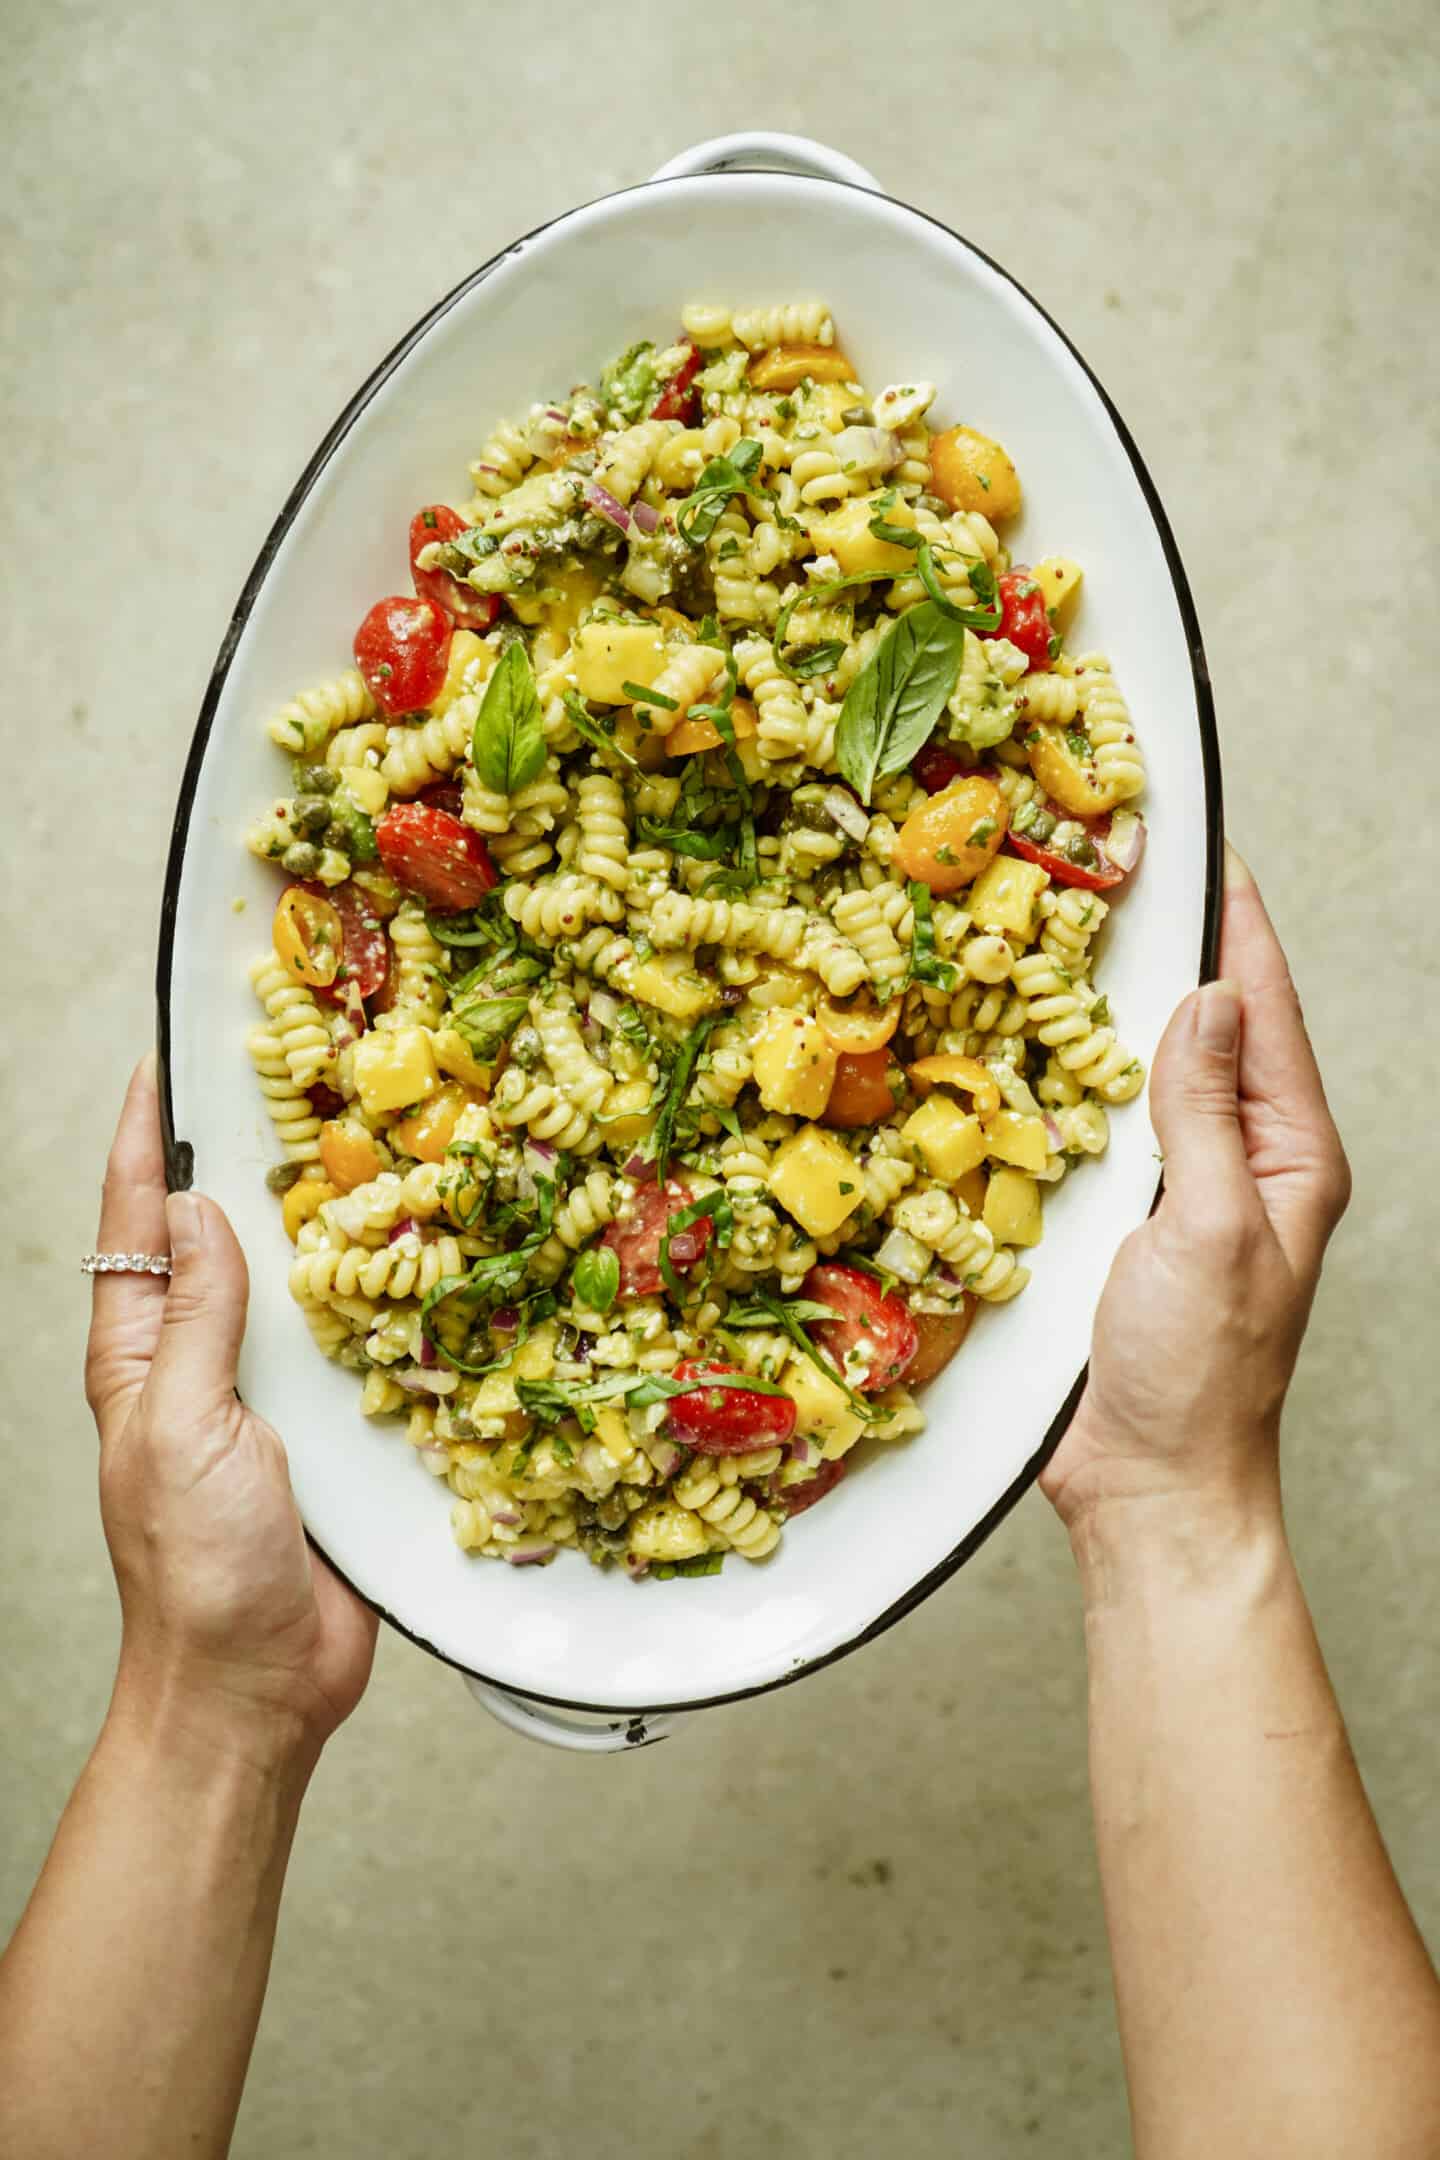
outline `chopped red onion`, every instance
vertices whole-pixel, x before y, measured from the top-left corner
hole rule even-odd
[[[1112,816],[1110,826],[1103,843],[1104,852],[1116,869],[1128,874],[1137,868],[1144,852],[1147,830],[1143,817],[1133,811],[1117,810]]]
[[[585,481],[582,491],[583,497],[591,509],[622,532],[628,531],[630,523],[630,514],[619,501],[594,479]]]
[[[1063,1151],[1063,1136],[1055,1119],[1049,1113],[1044,1113],[1043,1118],[1048,1144],[1051,1150],[1058,1153]]]
[[[803,1436],[791,1440],[788,1446],[789,1459],[800,1465],[807,1465],[811,1459],[810,1442]]]
[[[669,1239],[669,1254],[674,1267],[687,1268],[700,1258],[703,1246],[699,1237],[689,1231],[680,1231]]]
[[[647,1443],[646,1451],[658,1474],[662,1479],[673,1475],[683,1459],[683,1450],[675,1443],[662,1439],[654,1439]]]
[[[517,1509],[491,1506],[487,1509],[492,1523],[510,1527],[518,1525],[523,1521],[523,1516]]]
[[[842,467],[868,473],[884,473],[890,471],[901,458],[901,446],[897,435],[885,428],[854,425],[843,429],[833,438],[830,446],[839,460]]]
[[[529,1139],[526,1143],[526,1155],[537,1159],[542,1166],[548,1167],[556,1159],[557,1149],[553,1144],[542,1140]]]
[[[624,1174],[633,1179],[644,1180],[653,1167],[644,1157],[636,1153],[631,1156],[624,1166]]]
[[[657,528],[660,522],[660,514],[655,508],[645,502],[636,502],[632,507],[633,522],[646,534],[652,534]]]
[[[399,1219],[388,1233],[387,1244],[393,1244],[402,1238],[417,1232],[418,1226],[414,1218],[407,1216]]]
[[[822,807],[840,829],[856,841],[863,842],[868,834],[869,817],[854,797],[843,787],[833,786],[827,789],[822,800]]]
[[[506,1549],[504,1556],[508,1564],[515,1567],[531,1565],[544,1564],[554,1557],[559,1547],[552,1542],[541,1542],[536,1544],[518,1545]]]
[[[438,1352],[434,1343],[429,1336],[421,1332],[418,1355],[420,1365],[428,1369],[437,1368],[439,1361]]]
[[[504,1332],[514,1331],[519,1326],[519,1313],[517,1308],[506,1306],[497,1309],[491,1316],[489,1325],[493,1331]]]
[[[429,1369],[414,1367],[394,1371],[391,1376],[402,1390],[414,1394],[449,1395],[459,1387],[459,1375],[451,1370]]]

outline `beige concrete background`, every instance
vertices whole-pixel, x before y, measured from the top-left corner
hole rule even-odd
[[[1288,1424],[1290,1511],[1309,1586],[1380,1816],[1422,1921],[1438,1935],[1434,1349],[1434,735],[1437,14],[1421,0],[962,9],[933,0],[760,6],[428,7],[7,0],[0,49],[5,88],[1,496],[10,565],[0,617],[13,802],[3,860],[10,912],[4,1529],[0,1533],[0,1693],[5,1729],[0,1917],[17,1912],[105,1702],[116,1631],[78,1375],[96,1184],[123,1076],[148,1036],[158,890],[179,766],[227,613],[286,489],[354,385],[431,300],[513,235],[710,133],[763,124],[827,136],[1011,267],[1071,332],[1127,416],[1169,508],[1193,581],[1216,683],[1232,832],[1257,867],[1292,953],[1356,1170],[1357,1197],[1320,1297]],[[321,1769],[304,1824],[236,2151],[245,2156],[633,2156],[1120,2155],[1128,2142],[1085,1800],[1083,1648],[1068,1552],[1043,1503],[1031,1498],[973,1566],[881,1644],[798,1689],[705,1718],[682,1742],[599,1766],[526,1747],[469,1710],[453,1677],[390,1637],[370,1696]]]

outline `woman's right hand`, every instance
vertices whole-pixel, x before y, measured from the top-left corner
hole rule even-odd
[[[1173,1017],[1156,1057],[1150,1090],[1152,1121],[1163,1152],[1165,1188],[1159,1208],[1120,1248],[1098,1311],[1087,1386],[1073,1423],[1040,1481],[1071,1533],[1101,1501],[1180,1493],[1193,1501],[1270,1505],[1278,1499],[1278,1419],[1303,1334],[1326,1245],[1349,1200],[1349,1173],[1283,953],[1254,882],[1239,856],[1227,849],[1220,980],[1190,994]]]

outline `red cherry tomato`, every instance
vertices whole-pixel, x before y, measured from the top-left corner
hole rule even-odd
[[[1043,591],[1022,565],[1002,575],[996,582],[1003,612],[997,636],[1007,639],[1026,655],[1032,670],[1048,670],[1050,663],[1050,641],[1054,631],[1045,606]]]
[[[413,800],[457,818],[461,816],[463,805],[463,790],[459,781],[451,779],[437,782],[422,790]]]
[[[1115,811],[1089,820],[1077,820],[1052,804],[1042,804],[1059,820],[1080,825],[1093,850],[1094,860],[1088,863],[1077,862],[1068,855],[1052,849],[1010,828],[1005,843],[1014,853],[1045,868],[1055,882],[1094,891],[1105,891],[1119,884],[1138,867],[1144,851],[1146,829],[1143,820],[1122,810],[1129,821],[1124,868],[1110,856],[1110,841]]]
[[[500,596],[479,593],[451,572],[439,568],[421,569],[417,561],[422,550],[435,542],[450,540],[468,527],[462,515],[448,505],[436,504],[419,510],[411,520],[409,536],[410,565],[417,595],[443,610],[459,626],[482,632],[491,628],[500,613]]]
[[[672,1398],[668,1406],[668,1430],[674,1439],[705,1455],[739,1454],[789,1441],[796,1422],[796,1404],[787,1396],[766,1394],[748,1387],[697,1387],[694,1392]],[[676,1367],[673,1377],[678,1383],[703,1382],[708,1374],[734,1374],[738,1368],[712,1361],[686,1360]]]
[[[499,880],[483,842],[473,830],[446,812],[413,801],[392,808],[376,823],[375,837],[382,864],[398,884],[443,910],[456,911],[474,907]]]
[[[344,1098],[323,1083],[318,1083],[307,1091],[313,1113],[323,1119],[330,1119],[338,1116],[345,1108]]]
[[[651,418],[680,420],[690,425],[698,417],[699,393],[692,387],[701,367],[701,353],[690,344],[685,361],[651,409]]]
[[[789,1518],[807,1510],[828,1494],[845,1476],[849,1461],[843,1457],[834,1461],[822,1463],[814,1477],[798,1483],[782,1485],[772,1478],[769,1496],[769,1504],[780,1508]]]
[[[334,1003],[344,1004],[349,984],[354,984],[362,998],[371,999],[386,985],[390,968],[390,947],[382,924],[363,890],[348,880],[338,886],[329,887],[306,881],[303,890],[328,902],[340,918],[343,936],[343,958],[333,982],[324,988],[322,995]]]
[[[914,757],[911,768],[915,777],[930,795],[941,792],[964,773],[965,768],[954,753],[938,744],[931,743],[924,746]]]
[[[616,1254],[620,1265],[620,1295],[656,1295],[664,1286],[659,1260],[660,1248],[672,1218],[693,1203],[694,1195],[688,1184],[672,1176],[662,1187],[652,1181],[639,1187],[632,1210],[624,1218],[609,1225],[602,1243]],[[701,1258],[713,1233],[713,1219],[704,1215],[671,1236],[669,1255],[672,1267],[681,1274]]]
[[[445,678],[448,645],[452,627],[445,612],[428,599],[393,595],[374,604],[354,636],[355,663],[376,701],[387,715],[398,716],[425,708],[441,687]]]
[[[961,1347],[969,1331],[979,1302],[972,1294],[966,1293],[961,1307],[950,1313],[913,1313],[912,1317],[918,1336],[918,1347],[906,1375],[909,1386],[918,1386],[937,1376]]]
[[[822,1264],[811,1270],[801,1286],[801,1296],[832,1307],[835,1320],[808,1323],[817,1345],[830,1357],[848,1383],[861,1392],[877,1392],[902,1377],[914,1358],[919,1340],[916,1324],[905,1302],[895,1293],[884,1293],[876,1280],[859,1269],[842,1264]]]

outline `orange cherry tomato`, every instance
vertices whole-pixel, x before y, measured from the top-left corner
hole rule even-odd
[[[380,1174],[382,1165],[373,1137],[358,1123],[342,1119],[331,1119],[322,1126],[319,1139],[321,1161],[329,1182],[340,1192],[347,1192],[372,1180]]]
[[[908,1067],[909,1076],[923,1094],[936,1085],[948,1085],[968,1092],[973,1097],[976,1114],[982,1121],[996,1114],[1001,1106],[1000,1089],[981,1061],[963,1056],[937,1054],[922,1058]]]
[[[300,886],[292,885],[283,893],[275,911],[272,929],[275,953],[290,976],[312,987],[324,988],[334,981],[344,956],[344,931],[339,912],[327,901]]]
[[[827,998],[821,1000],[816,1015],[822,1033],[837,1051],[857,1057],[883,1049],[894,1035],[900,1018],[902,1002],[898,997],[883,1007],[877,1007],[867,993],[861,993],[854,999],[838,1006]]]
[[[940,1314],[911,1311],[911,1316],[919,1335],[918,1347],[906,1373],[907,1384],[920,1385],[937,1376],[961,1347],[970,1329],[979,1302],[971,1293],[965,1293],[963,1305],[952,1313]]]
[[[895,1110],[896,1090],[891,1084],[891,1074],[897,1070],[887,1048],[863,1054],[838,1053],[835,1076],[821,1121],[832,1128],[851,1130],[875,1124]]]
[[[722,741],[720,731],[707,719],[691,720],[687,718],[681,721],[663,740],[664,754],[670,758],[716,748]],[[753,706],[746,700],[736,699],[730,707],[730,719],[737,742],[755,734],[757,722]]]
[[[975,880],[999,850],[1008,825],[1008,806],[997,785],[981,774],[963,777],[915,808],[904,822],[895,845],[893,863],[900,876],[925,883],[933,893],[948,894]]]
[[[461,1113],[477,1098],[470,1088],[452,1080],[443,1086],[407,1118],[396,1123],[389,1135],[391,1142],[405,1153],[432,1163],[443,1162]]]

